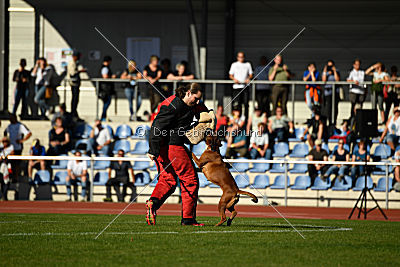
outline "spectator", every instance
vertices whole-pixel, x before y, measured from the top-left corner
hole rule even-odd
[[[354,149],[352,157],[352,162],[365,162],[365,157],[367,157],[367,161],[370,161],[370,157],[369,153],[366,148],[365,140],[361,139],[358,145],[358,149]],[[357,177],[365,174],[366,170],[364,165],[353,165],[351,168],[351,174],[352,180],[354,185],[355,182]]]
[[[123,79],[129,79],[130,81],[125,89],[125,95],[128,100],[130,116],[128,121],[134,121],[133,99],[134,98],[135,86],[137,90],[136,108],[136,112],[138,111],[141,105],[142,99],[136,83],[136,80],[141,79],[141,75],[138,71],[136,67],[137,65],[135,61],[131,60],[128,64],[128,68],[123,72],[120,78]]]
[[[321,99],[321,97],[320,86],[315,84],[306,84],[305,89],[305,97],[306,103],[310,110],[312,111],[312,107],[315,105],[320,105]],[[318,81],[320,77],[319,71],[316,68],[316,66],[314,62],[308,64],[307,69],[304,73],[303,76],[303,81]]]
[[[249,117],[246,129],[246,133],[251,136],[252,131],[253,132],[257,132],[259,127],[258,126],[261,122],[267,125],[267,121],[268,122],[266,113],[263,113],[261,108],[257,105],[255,107],[254,114],[253,116],[249,116]]]
[[[234,81],[233,88],[231,92],[232,94],[232,106],[238,105],[241,110],[244,104],[244,114],[247,118],[248,114],[248,107],[249,97],[247,85],[253,77],[253,73],[251,65],[249,62],[245,62],[245,56],[244,52],[237,52],[237,61],[232,64],[229,71],[229,78]]]
[[[271,115],[270,107],[270,103],[271,87],[269,84],[256,84],[256,99],[260,108],[261,108],[262,113],[266,113],[268,117],[269,116]],[[267,64],[267,59],[264,55],[260,59],[260,65],[255,68],[255,76],[256,80],[263,81],[267,81],[269,80],[268,76],[270,68]]]
[[[227,141],[226,159],[227,158],[236,158],[236,157],[238,153],[241,158],[245,156],[247,152],[245,131],[244,131],[240,129],[238,124],[234,124],[231,131],[228,136]]]
[[[378,107],[381,114],[381,124],[385,124],[385,117],[383,103],[383,86],[382,82],[387,81],[389,81],[389,76],[385,71],[384,65],[380,62],[378,62],[367,69],[365,73],[367,75],[373,76],[371,91],[373,94],[372,101],[373,99],[372,104],[373,108],[376,108],[377,101],[378,103]]]
[[[112,138],[107,128],[102,125],[100,120],[96,120],[93,128],[90,134],[90,140],[92,147],[94,150],[96,155],[98,155],[100,151],[105,155],[109,155],[109,145],[111,144]]]
[[[261,121],[258,125],[258,131],[253,132],[251,133],[250,146],[250,158],[253,159],[259,158],[259,157],[267,159],[271,159],[272,152],[270,148],[269,147],[269,138],[268,133],[264,130],[266,130],[266,124],[262,122]]]
[[[246,119],[244,115],[242,115],[242,109],[238,106],[234,106],[231,115],[229,115],[229,126],[232,126],[236,124],[240,127],[238,128],[241,129],[244,127]]]
[[[161,79],[167,79],[168,75],[172,73],[171,67],[171,63],[170,59],[166,58],[164,58],[161,62],[162,72]],[[160,84],[160,86],[165,97],[167,98],[172,95],[173,91],[173,88],[172,83],[164,83],[166,82]]]
[[[61,117],[57,117],[55,121],[55,123],[54,127],[50,130],[49,135],[49,147],[47,153],[50,156],[57,156],[63,154],[67,154],[69,146],[70,138],[70,136],[68,132],[63,126]]]
[[[389,112],[390,114],[391,107],[393,104],[393,107],[398,107],[400,102],[400,84],[395,85],[393,84],[391,85],[384,85],[384,89],[385,109],[385,119],[388,120]],[[400,79],[397,75],[397,71],[398,71],[396,66],[392,66],[391,68],[390,81],[393,82],[400,81]]]
[[[218,105],[216,115],[217,122],[216,125],[217,136],[225,140],[225,136],[228,124],[228,118],[224,113],[224,108],[222,105]]]
[[[82,187],[81,194],[82,200],[80,201],[84,202],[86,201],[85,196],[86,198],[87,176],[87,163],[88,162],[77,159],[78,160],[69,160],[67,165],[67,169],[68,175],[66,178],[67,195],[68,197],[67,201],[72,201],[71,192],[71,185],[74,185],[74,200],[78,202],[77,188],[78,182],[80,182]],[[76,157],[81,157],[81,153],[80,151],[76,151],[74,155]]]
[[[78,115],[77,109],[78,109],[79,96],[80,92],[80,86],[81,82],[80,73],[85,72],[86,72],[86,68],[85,70],[79,63],[80,57],[81,57],[81,53],[77,51],[73,51],[72,58],[68,63],[67,70],[67,74],[71,88],[72,97],[71,102],[71,110],[72,116],[78,120],[81,120]]]
[[[400,111],[399,107],[395,107],[394,110],[394,115],[390,117],[382,134],[379,141],[382,143],[384,139],[384,138],[387,134],[387,138],[386,142],[390,147],[393,154],[399,142],[400,132],[400,118],[399,120],[400,115]]]
[[[273,105],[273,109],[275,112],[279,102],[283,110],[283,114],[287,114],[288,89],[287,85],[283,84],[274,84],[272,87],[272,91],[271,100]],[[269,71],[269,81],[288,81],[291,75],[286,64],[283,64],[282,55],[277,55],[274,60],[274,65]],[[275,113],[272,114],[275,115]]]
[[[101,118],[102,121],[106,121],[107,117],[107,111],[111,103],[112,97],[112,96],[116,94],[113,82],[100,82],[99,85],[99,89],[98,96],[103,102],[103,109],[102,113]],[[103,79],[107,79],[116,78],[116,75],[112,73],[112,71],[110,67],[112,60],[113,59],[109,56],[105,56],[103,60],[103,61],[100,72],[101,76]]]
[[[65,129],[71,134],[74,129],[75,125],[74,119],[71,113],[67,112],[65,103],[61,103],[59,106],[59,111],[54,114],[52,120],[51,119],[51,124],[54,128],[56,119],[60,117],[62,120],[62,124]]]
[[[13,146],[15,155],[21,155],[23,150],[23,143],[28,140],[31,136],[32,134],[28,128],[17,120],[17,116],[11,113],[9,117],[10,123],[7,127],[4,132],[4,135],[9,137],[10,141]]]
[[[41,145],[39,139],[35,139],[31,148],[30,149],[30,153],[29,151],[30,156],[46,156],[45,147]],[[43,170],[45,170],[45,161],[40,159],[38,160],[36,160],[30,159],[28,163],[28,174],[29,180],[32,180],[32,172],[33,168]]]
[[[35,97],[37,93],[38,95],[39,90],[43,87],[44,83],[44,79],[43,78],[45,69],[47,66],[47,60],[44,58],[42,57],[37,60],[35,65],[31,72],[31,76],[35,78]],[[42,118],[45,118],[45,111],[44,111],[41,109],[40,108]],[[37,104],[36,102],[35,100],[35,104]]]
[[[324,115],[327,119],[327,123],[330,125],[336,125],[338,112],[339,94],[339,86],[335,86],[335,92],[333,92],[333,85],[331,84],[326,84],[324,87],[324,99],[323,103]],[[322,82],[336,82],[340,80],[340,71],[337,69],[333,60],[328,60],[327,64],[324,67],[322,78]],[[334,117],[332,120],[332,106],[334,106]],[[333,103],[333,93],[335,94],[335,103]]]
[[[25,69],[26,65],[26,59],[22,58],[20,61],[20,67],[16,70],[15,71],[13,75],[13,81],[16,82],[16,87],[14,99],[13,114],[16,114],[19,104],[22,99],[22,103],[21,116],[27,116],[28,114],[27,109],[27,105],[26,101],[29,91],[29,81],[30,73],[29,71]]]
[[[161,79],[162,73],[162,69],[158,66],[159,59],[157,56],[153,55],[150,58],[150,64],[145,67],[143,73],[144,78],[148,79],[149,84],[145,84],[150,96],[150,102],[151,110],[150,114],[156,112],[158,105],[161,101],[161,98],[159,90],[159,84],[158,80]]]
[[[393,189],[398,192],[400,192],[400,166],[398,165],[399,166],[395,166],[394,171],[394,182]],[[397,151],[395,154],[395,159],[396,163],[400,163],[400,151]]]
[[[330,175],[335,174],[336,176],[339,175],[338,177],[339,181],[342,181],[345,175],[347,174],[349,165],[335,164],[337,165],[330,165],[329,169],[326,172],[322,177],[322,180],[325,181]],[[347,151],[344,147],[344,140],[339,140],[338,144],[338,148],[334,151],[332,159],[333,161],[348,162],[350,161],[350,156],[349,151]]]
[[[328,154],[326,150],[322,149],[322,140],[318,138],[315,142],[315,148],[311,149],[308,155],[308,160],[311,161],[328,161]],[[308,164],[308,169],[309,175],[312,181],[313,184],[315,179],[318,175],[319,171],[322,177],[323,176],[329,167],[329,165],[323,164]]]
[[[106,184],[106,198],[104,198],[104,202],[112,202],[111,193],[111,186],[113,186],[117,196],[119,202],[124,202],[125,197],[126,195],[126,191],[128,187],[132,190],[132,193],[130,201],[133,201],[135,197],[136,189],[134,185],[135,178],[132,166],[129,161],[124,161],[120,160],[118,161],[111,161],[111,165],[108,169],[109,178]],[[123,157],[126,155],[122,149],[118,151],[118,157]],[[121,182],[123,185],[123,190],[122,195],[120,191],[120,186]],[[115,175],[116,176],[112,177],[112,170],[115,171]],[[129,182],[129,174],[132,178],[132,182]]]
[[[283,109],[279,105],[276,109],[275,113],[276,115],[270,117],[269,120],[268,129],[271,134],[272,134],[272,138],[277,138],[279,143],[280,142],[288,142],[288,139],[289,135],[294,133],[294,125],[293,123],[288,116],[283,114]]]
[[[6,158],[10,155],[14,155],[14,148],[10,141],[10,138],[6,137],[2,137],[2,142],[0,145],[0,174],[1,172],[0,179],[0,200],[4,200],[6,201],[8,200],[7,195],[10,181],[12,172],[11,167],[10,161]]]
[[[351,82],[355,84],[350,84],[350,92],[349,97],[351,104],[351,117],[355,116],[356,109],[361,108],[362,108],[364,102],[366,97],[366,94],[365,85],[363,85],[364,81],[364,71],[360,69],[361,62],[359,59],[355,59],[354,63],[353,64],[353,68],[349,75],[348,79],[347,77],[347,82]]]
[[[314,112],[314,116],[310,119],[307,121],[307,125],[305,130],[302,136],[301,135],[301,140],[304,140],[304,135],[305,137],[307,133],[307,139],[311,148],[315,147],[314,146],[314,142],[316,139],[323,140],[327,143],[328,137],[328,131],[325,118],[321,115],[320,109],[317,107],[313,107]],[[308,134],[310,129],[311,127],[311,134]]]
[[[172,80],[179,81],[186,80],[190,80],[194,79],[194,75],[187,70],[184,64],[180,63],[179,62],[176,66],[176,71],[172,72],[169,75],[168,73],[167,79]],[[185,84],[181,83],[178,83],[177,85],[178,87]]]

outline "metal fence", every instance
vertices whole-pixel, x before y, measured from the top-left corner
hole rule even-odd
[[[13,160],[79,160],[90,161],[90,176],[92,180],[90,184],[90,198],[93,202],[93,192],[94,188],[93,181],[95,176],[94,161],[128,161],[132,162],[139,161],[152,161],[146,157],[100,157],[90,156],[92,157],[84,156],[80,157],[72,156],[8,156],[8,159]],[[285,183],[284,190],[284,200],[285,206],[287,206],[288,200],[288,190],[289,186],[287,183],[289,172],[289,164],[322,164],[333,165],[337,164],[344,165],[360,165],[364,166],[366,162],[354,162],[332,161],[319,161],[297,160],[289,160],[285,159],[273,160],[256,159],[258,160],[240,159],[229,159],[231,160],[224,159],[225,162],[232,163],[276,163],[284,165],[284,179]],[[385,206],[387,210],[389,207],[389,166],[400,166],[400,163],[390,162],[367,162],[367,166],[385,166],[385,177],[386,181],[385,198]]]

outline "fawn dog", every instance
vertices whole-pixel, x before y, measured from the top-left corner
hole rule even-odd
[[[223,161],[219,151],[219,147],[222,146],[218,137],[214,135],[207,135],[205,139],[207,147],[199,159],[192,153],[193,160],[202,171],[208,180],[221,187],[223,194],[218,204],[218,208],[221,218],[220,222],[215,226],[221,226],[226,220],[229,227],[237,214],[237,212],[233,207],[239,202],[239,195],[242,194],[250,196],[253,202],[257,204],[258,200],[257,197],[253,194],[239,189],[235,181],[226,165]],[[225,212],[227,208],[231,212],[231,216],[227,221]]]

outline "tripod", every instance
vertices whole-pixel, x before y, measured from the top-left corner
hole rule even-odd
[[[386,220],[388,219],[384,212],[383,211],[380,207],[376,199],[375,199],[367,185],[367,149],[366,147],[365,158],[364,183],[364,187],[359,197],[356,202],[356,203],[351,212],[348,218],[350,220],[356,208],[359,210],[357,218],[359,219],[362,212],[364,215],[364,219],[367,219],[367,214],[377,208],[378,208],[381,213]],[[376,205],[375,207],[368,210],[367,209],[367,191]],[[361,199],[361,203],[359,208],[358,206],[359,201],[360,202]]]

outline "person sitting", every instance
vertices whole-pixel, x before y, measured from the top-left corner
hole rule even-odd
[[[322,149],[322,141],[318,138],[315,142],[315,148],[311,149],[308,155],[308,160],[311,161],[328,161],[328,154],[326,150]],[[329,165],[323,164],[308,164],[308,172],[310,177],[312,181],[313,184],[315,179],[318,175],[318,171],[320,171],[321,175],[324,175],[327,170],[329,167]]]
[[[8,200],[7,196],[9,185],[11,179],[10,175],[12,174],[10,161],[6,158],[10,155],[14,155],[14,147],[11,143],[10,138],[6,137],[3,137],[0,146],[0,179],[0,200],[4,200],[6,201]]]
[[[68,197],[67,201],[72,201],[71,194],[71,185],[74,185],[74,200],[78,202],[77,187],[77,183],[80,182],[82,187],[81,194],[82,198],[81,202],[85,202],[87,181],[87,163],[88,162],[77,159],[79,160],[69,160],[67,165],[67,169],[68,175],[66,178],[67,195]],[[81,153],[80,151],[76,151],[74,155],[76,157],[81,157]]]
[[[305,99],[306,103],[310,110],[313,111],[312,107],[315,105],[320,105],[321,99],[321,88],[319,85],[313,84],[306,84],[305,87],[305,93],[304,91]],[[313,61],[307,65],[307,70],[304,72],[303,77],[303,81],[312,81],[314,82],[319,80],[320,79],[320,75],[318,69],[317,71],[316,65]]]
[[[303,141],[304,140],[304,136],[308,133],[310,128],[311,128],[311,134],[307,134],[307,139],[309,143],[309,145],[312,149],[314,146],[314,141],[317,139],[327,141],[328,132],[325,118],[322,116],[319,108],[314,106],[314,116],[310,119],[307,121],[307,125],[303,134],[300,139]]]
[[[63,154],[67,154],[70,140],[70,136],[68,132],[69,131],[66,131],[62,124],[62,118],[58,116],[55,120],[55,124],[53,128],[49,133],[49,143],[50,141],[49,147],[47,153],[47,155],[52,156],[57,156]]]
[[[28,163],[28,174],[29,180],[32,180],[32,172],[33,168],[43,170],[45,170],[46,167],[45,160],[39,159],[41,160],[36,160],[30,159]],[[40,140],[39,139],[35,139],[31,148],[30,149],[30,156],[45,156],[46,154],[45,147],[40,144]]]
[[[238,124],[234,124],[231,130],[228,135],[227,142],[227,148],[225,157],[229,159],[231,158],[235,158],[238,153],[241,158],[245,156],[247,152],[246,143],[246,138],[245,133],[242,129],[241,131]]]
[[[218,105],[217,110],[215,115],[217,120],[216,127],[217,136],[220,138],[221,138],[225,139],[225,134],[227,129],[228,123],[228,118],[224,113],[224,108],[222,105]]]
[[[335,174],[336,176],[339,175],[338,177],[339,181],[342,181],[344,177],[347,173],[349,168],[349,165],[335,164],[337,165],[330,165],[329,169],[328,169],[322,177],[322,180],[325,181],[330,175]],[[334,161],[338,161],[349,162],[350,160],[350,156],[349,151],[347,151],[344,147],[344,140],[339,140],[338,144],[338,148],[334,151],[332,159]]]
[[[277,138],[279,143],[280,142],[288,142],[288,140],[289,134],[293,134],[294,132],[294,125],[293,123],[288,116],[283,114],[283,110],[279,105],[276,109],[275,113],[276,115],[270,117],[269,120],[268,128],[270,133],[272,134],[272,138]]]
[[[352,162],[365,162],[365,158],[367,157],[367,161],[370,161],[370,157],[369,153],[366,148],[366,144],[365,140],[361,139],[358,144],[358,149],[354,149],[352,157]],[[351,168],[351,177],[354,185],[357,178],[358,177],[365,174],[366,170],[364,165],[353,165]]]
[[[256,133],[258,131],[258,127],[259,123],[264,123],[266,126],[268,122],[266,112],[263,113],[258,105],[256,105],[255,108],[254,112],[254,116],[249,116],[249,117],[246,129],[246,133],[251,136],[252,136],[252,133]]]
[[[387,143],[390,147],[392,151],[392,155],[393,154],[395,150],[397,145],[399,144],[400,130],[400,118],[399,120],[400,115],[400,111],[399,107],[395,107],[393,113],[394,111],[394,115],[390,117],[380,138],[379,142],[382,143],[386,135]]]
[[[90,142],[94,151],[96,155],[98,155],[100,150],[104,155],[109,155],[109,144],[111,143],[112,139],[110,134],[107,128],[103,126],[100,120],[96,120],[93,128],[91,132],[90,133]]]
[[[132,194],[130,200],[131,203],[135,198],[136,193],[136,189],[134,185],[135,181],[135,178],[132,166],[129,161],[124,161],[120,160],[118,161],[112,161],[108,170],[109,178],[106,184],[106,198],[104,198],[104,202],[112,202],[111,193],[111,186],[113,186],[117,196],[119,202],[124,202],[125,197],[128,186],[132,190]],[[124,150],[118,150],[118,157],[124,157],[125,155]],[[120,186],[121,182],[123,185],[123,190],[122,195],[120,191]],[[129,182],[129,173],[132,178],[132,182]],[[112,176],[112,171],[116,172],[113,178]]]
[[[65,103],[63,103],[59,105],[59,111],[55,113],[51,121],[51,124],[54,128],[55,124],[55,121],[59,116],[62,120],[62,124],[65,129],[71,134],[75,126],[75,123],[72,114],[66,111],[66,107]]]
[[[231,126],[232,126],[235,124],[237,124],[240,130],[241,129],[244,127],[246,119],[244,115],[242,115],[242,111],[240,106],[234,106],[231,115],[229,115],[229,121],[228,125]]]
[[[393,182],[394,182],[393,189],[398,192],[400,192],[400,167],[398,164],[394,169],[394,178],[395,178]],[[400,163],[400,151],[397,151],[395,154],[395,159],[396,163]]]
[[[269,137],[267,132],[265,131],[266,127],[265,123],[261,122],[258,125],[258,129],[256,132],[252,132],[251,138],[250,141],[250,158],[253,159],[260,158],[271,159],[271,155],[272,153],[270,148],[269,147]]]

